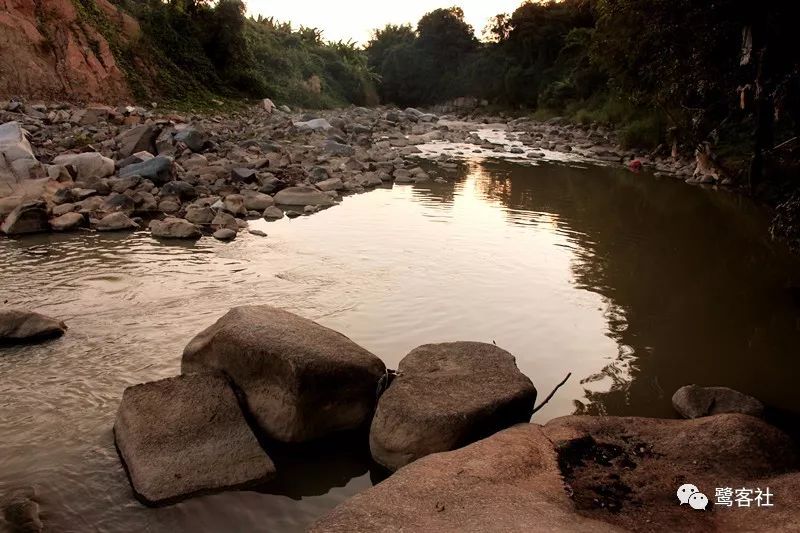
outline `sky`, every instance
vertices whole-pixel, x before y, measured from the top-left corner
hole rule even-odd
[[[351,40],[362,45],[368,41],[372,30],[384,26],[389,23],[396,24],[410,23],[414,25],[425,13],[441,7],[459,6],[463,9],[466,21],[476,29],[476,36],[480,37],[490,18],[500,13],[512,13],[524,0],[375,0],[371,1],[359,0],[245,0],[249,14],[255,16],[260,14],[281,21],[289,21],[296,27],[302,26],[313,27],[323,30],[323,37],[328,41]]]

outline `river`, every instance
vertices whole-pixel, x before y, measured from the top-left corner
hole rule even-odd
[[[178,374],[182,349],[191,338],[235,305],[266,303],[283,307],[341,331],[392,366],[419,344],[458,340],[492,341],[512,352],[543,398],[569,371],[573,376],[534,420],[540,422],[571,413],[674,417],[669,398],[678,387],[690,383],[729,386],[761,398],[780,419],[798,415],[800,389],[795,383],[800,367],[800,269],[797,260],[767,238],[767,213],[741,196],[687,186],[673,180],[576,162],[541,161],[531,166],[476,158],[464,161],[452,181],[383,188],[345,199],[341,205],[305,218],[250,222],[270,235],[264,239],[244,233],[228,245],[206,237],[195,244],[161,243],[144,231],[128,234],[77,233],[0,240],[0,300],[67,320],[70,329],[63,338],[40,345],[0,349],[0,492],[19,486],[36,486],[46,527],[53,531],[297,531],[374,481],[363,447],[353,446],[340,453],[311,453],[275,486],[260,492],[236,492],[199,498],[166,508],[147,509],[135,501],[114,448],[111,427],[125,386]]]

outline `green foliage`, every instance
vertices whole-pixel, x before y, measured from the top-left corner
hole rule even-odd
[[[427,104],[459,96],[468,74],[469,64],[478,58],[479,44],[470,25],[465,22],[463,11],[455,6],[447,9],[437,9],[423,16],[414,32],[410,26],[399,26],[389,25],[382,29],[375,31],[366,48],[369,66],[376,71],[381,80],[381,99],[402,105]]]
[[[132,88],[137,89],[141,98],[159,96],[180,107],[204,107],[215,101],[236,98],[271,98],[277,102],[310,107],[333,107],[350,103],[365,104],[376,103],[374,84],[376,79],[368,67],[366,54],[351,43],[324,43],[319,30],[308,28],[293,29],[291,25],[264,18],[253,19],[245,17],[245,4],[240,0],[116,0],[118,5],[139,20],[144,36],[131,50],[114,49],[115,56],[124,63],[129,57],[131,68],[125,70]],[[99,12],[93,0],[73,0],[94,10]],[[115,36],[113,28],[102,34],[111,42]],[[138,57],[139,68],[132,68]],[[142,59],[147,65],[141,69]]]

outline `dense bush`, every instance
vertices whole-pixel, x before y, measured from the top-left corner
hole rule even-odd
[[[118,4],[139,19],[150,49],[146,55],[154,67],[158,69],[158,82],[153,84],[152,90],[172,99],[184,100],[215,95],[233,97],[272,98],[278,102],[313,107],[331,107],[351,103],[362,104],[375,103],[374,77],[368,67],[366,55],[351,43],[324,43],[318,30],[306,28],[293,29],[290,25],[263,18],[253,19],[245,16],[245,4],[240,0],[168,0],[117,0]]]

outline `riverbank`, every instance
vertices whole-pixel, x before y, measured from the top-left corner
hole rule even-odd
[[[186,115],[136,107],[113,108],[102,106],[80,108],[12,103],[0,115],[5,162],[0,174],[0,217],[6,218],[1,231],[10,236],[36,232],[80,230],[117,231],[147,227],[159,238],[197,239],[205,234],[228,240],[247,227],[246,219],[309,215],[338,203],[344,195],[364,192],[374,187],[452,179],[451,172],[464,157],[514,160],[533,164],[540,159],[568,160],[625,166],[636,172],[644,171],[699,183],[715,183],[718,178],[691,159],[679,157],[651,157],[620,149],[614,132],[599,126],[583,128],[558,121],[538,122],[527,119],[505,120],[499,117],[485,117],[479,122],[462,120],[453,115],[438,116],[413,109],[353,108],[331,112],[301,113],[266,102],[256,108],[222,115]],[[433,170],[420,162],[424,157],[437,159]]]

